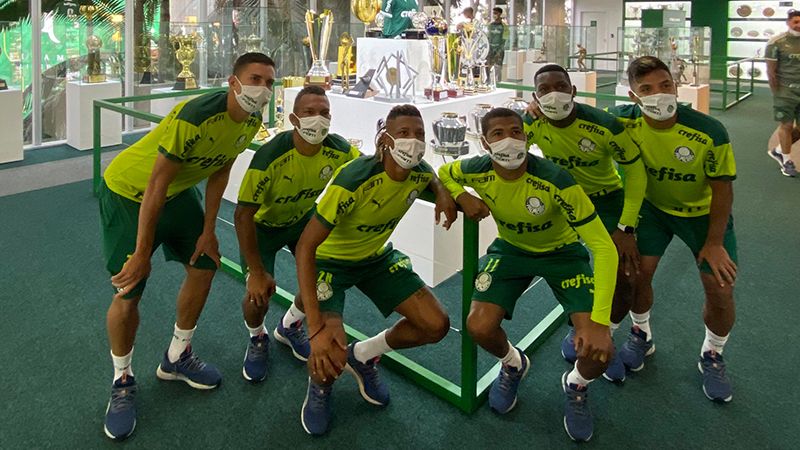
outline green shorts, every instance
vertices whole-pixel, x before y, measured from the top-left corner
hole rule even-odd
[[[781,86],[778,92],[773,97],[773,104],[774,120],[782,123],[789,122],[800,121],[800,89]]]
[[[506,318],[511,320],[517,300],[529,286],[536,275],[543,277],[552,290],[556,298],[568,314],[592,311],[594,283],[593,272],[589,262],[589,255],[585,247],[576,241],[552,252],[535,254],[521,249],[501,239],[496,239],[489,247],[486,255],[479,260],[479,271],[474,284],[473,300],[500,305],[506,312]]]
[[[200,192],[195,186],[180,193],[165,203],[157,224],[151,255],[161,244],[167,261],[177,261],[187,265],[195,250],[197,241],[203,230],[204,216]],[[111,191],[103,180],[99,194],[100,213],[103,238],[103,250],[107,270],[113,275],[119,273],[125,263],[136,247],[140,203],[135,202]],[[193,267],[200,269],[216,270],[216,264],[210,257],[203,255],[198,258]],[[146,278],[127,294],[125,298],[134,298],[140,296],[144,290],[146,283]]]
[[[401,252],[393,249],[390,242],[381,255],[360,261],[347,261],[328,259],[316,259],[317,273],[317,295],[321,311],[336,313],[342,315],[344,309],[345,291],[354,285],[369,298],[385,317],[389,316],[395,308],[417,291],[426,285],[413,270],[410,258]]]
[[[624,204],[624,193],[623,189],[618,189],[602,195],[591,195],[590,199],[594,206],[596,211],[610,236],[618,227]]]
[[[639,225],[637,229],[637,242],[640,253],[644,256],[662,256],[675,234],[690,248],[696,258],[706,241],[709,223],[709,215],[694,217],[681,217],[672,215],[662,211],[645,199],[641,208]],[[728,222],[723,241],[723,245],[732,261],[738,264],[736,239],[734,230],[733,217],[731,216]],[[707,262],[703,261],[699,268],[702,272],[712,273],[711,269]]]
[[[256,233],[259,252],[266,272],[274,276],[274,270],[276,255],[285,245],[294,256],[297,243],[302,233],[313,214],[313,209],[294,224],[284,227],[270,227],[256,223]],[[243,256],[241,257],[242,267],[247,267]]]

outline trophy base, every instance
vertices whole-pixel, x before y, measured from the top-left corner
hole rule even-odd
[[[479,93],[487,93],[491,91],[493,89],[489,86],[479,86],[475,88],[475,91]]]
[[[2,79],[0,79],[0,91],[4,90],[8,90],[8,86],[6,80]]]
[[[139,84],[153,84],[153,79],[152,72],[146,71],[148,72],[143,72]]]
[[[381,29],[367,29],[365,33],[365,37],[374,38],[382,38],[383,34]]]
[[[464,93],[461,89],[453,88],[449,88],[451,89],[447,89],[447,94],[448,98],[456,98],[461,97],[465,94]]]
[[[313,85],[322,87],[325,90],[331,90],[332,84],[331,75],[325,76],[310,76],[306,75],[304,83],[304,87]]]
[[[425,88],[424,93],[425,97],[434,101],[440,101],[444,100],[448,98],[448,91],[440,88]]]
[[[105,82],[107,79],[105,74],[94,74],[92,75],[87,75],[84,77],[84,81],[88,83],[98,83]]]
[[[178,77],[173,87],[173,90],[187,90],[196,89],[199,87],[195,78],[186,78]]]
[[[410,97],[405,96],[397,97],[389,97],[378,95],[376,95],[374,100],[386,103],[411,103],[413,99]]]
[[[401,39],[407,39],[418,40],[427,38],[425,31],[423,30],[410,29],[405,31],[401,33]]]
[[[476,92],[475,88],[464,88],[463,91],[463,95],[468,96],[474,95]]]
[[[469,144],[466,142],[460,144],[442,145],[432,144],[432,149],[434,154],[442,156],[449,156],[455,158],[462,156],[467,155],[469,151]]]

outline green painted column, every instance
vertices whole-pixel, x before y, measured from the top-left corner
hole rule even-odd
[[[722,79],[726,77],[727,49],[727,24],[728,0],[692,0],[691,19],[691,25],[694,27],[706,26],[711,28],[711,79]]]

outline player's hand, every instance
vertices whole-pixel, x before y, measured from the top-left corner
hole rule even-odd
[[[218,269],[220,265],[221,256],[219,252],[219,245],[216,236],[212,231],[208,233],[204,232],[197,240],[195,251],[191,257],[188,265],[194,266],[197,260],[200,256],[205,255],[212,259],[215,263]]]
[[[535,118],[543,118],[544,116],[540,109],[539,110],[538,105],[535,99],[530,101],[527,108],[526,107],[526,111],[530,117]]]
[[[311,352],[309,358],[309,367],[313,374],[325,382],[339,377],[345,365],[347,348],[346,341],[343,343],[332,328],[323,325],[322,329],[314,330],[309,330],[311,338],[310,342]]]
[[[589,320],[586,325],[576,329],[574,343],[578,358],[589,358],[597,361],[604,362],[610,361],[613,356],[614,348],[609,329],[609,327],[590,320]]]
[[[441,214],[444,213],[445,219],[443,226],[448,231],[457,218],[457,210],[455,202],[449,194],[443,194],[441,195],[437,195],[435,202],[435,223],[438,225],[440,221]]]
[[[465,192],[458,196],[457,201],[466,216],[470,219],[475,221],[479,221],[489,216],[490,212],[488,205],[481,199],[471,194]]]
[[[117,288],[118,294],[116,295],[122,296],[126,295],[140,282],[148,277],[151,270],[150,254],[141,254],[134,252],[125,263],[119,273],[110,278],[113,286]]]
[[[267,305],[271,296],[275,293],[276,288],[276,284],[272,275],[262,270],[249,272],[246,281],[247,295],[250,302],[262,307]]]
[[[613,232],[611,236],[619,255],[619,261],[620,267],[624,272],[626,276],[631,276],[632,273],[640,274],[640,254],[637,245],[635,236],[630,233],[626,233],[618,229]]]
[[[698,254],[697,261],[698,267],[704,260],[708,263],[717,282],[723,287],[727,283],[732,286],[735,284],[736,275],[738,270],[736,265],[730,258],[728,253],[722,245],[713,245],[705,244]]]

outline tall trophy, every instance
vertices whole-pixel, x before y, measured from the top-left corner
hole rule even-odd
[[[350,83],[351,69],[353,62],[353,40],[349,33],[345,32],[340,36],[339,42],[337,64],[337,74],[341,80],[341,86],[343,94],[350,89]]]
[[[473,95],[476,91],[475,80],[473,72],[473,68],[475,64],[476,37],[475,32],[475,27],[473,23],[469,22],[463,24],[462,32],[460,37],[461,47],[458,76],[465,95]]]
[[[257,21],[255,16],[251,20],[251,32],[244,40],[245,48],[246,52],[262,52],[262,45],[263,39],[259,36],[258,31],[258,26]]]
[[[87,35],[86,46],[88,50],[87,59],[87,71],[83,81],[90,83],[97,83],[106,81],[106,76],[102,70],[100,50],[103,44],[102,40],[98,36],[94,35],[93,31],[94,26],[93,19],[98,9],[93,5],[81,5],[79,11],[86,18],[87,28]]]
[[[443,87],[443,82],[446,78],[446,38],[448,27],[447,23],[442,17],[434,16],[428,20],[425,31],[429,38],[431,55],[432,82],[431,87],[425,89],[425,96],[430,99],[437,101],[447,98],[447,90]]]
[[[182,90],[195,89],[199,87],[195,76],[189,68],[195,59],[197,51],[197,46],[200,40],[199,35],[195,32],[186,34],[181,34],[170,36],[170,41],[175,50],[175,55],[182,68],[176,78],[173,90]]]
[[[305,21],[308,34],[308,38],[312,61],[312,65],[305,78],[304,86],[313,85],[317,85],[322,87],[326,90],[331,90],[331,74],[327,67],[327,55],[333,23],[334,23],[332,12],[326,9],[321,14],[317,15],[312,11],[308,10],[305,16]]]
[[[353,15],[365,25],[365,37],[372,37],[374,30],[369,28],[370,23],[372,23],[380,12],[381,8],[381,0],[352,0],[351,7]],[[374,37],[378,37],[382,34],[381,30],[377,30],[378,34]]]
[[[699,79],[698,66],[700,61],[701,39],[700,35],[695,34],[692,38],[691,58],[692,70],[692,81],[690,86],[694,87],[699,86],[698,77]]]

